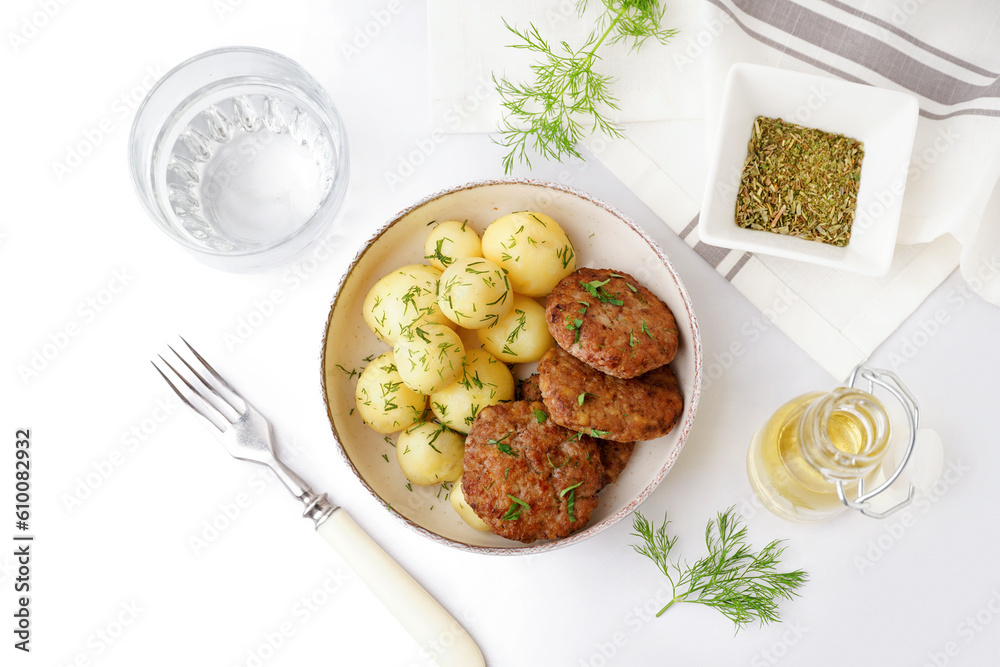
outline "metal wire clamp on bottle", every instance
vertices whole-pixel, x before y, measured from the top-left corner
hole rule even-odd
[[[748,477],[755,493],[770,511],[789,520],[811,522],[829,519],[850,508],[870,517],[881,519],[893,514],[912,502],[916,488],[910,482],[906,499],[882,511],[875,510],[870,501],[897,481],[910,460],[917,437],[919,410],[916,399],[895,373],[859,364],[852,372],[846,384],[829,392],[812,392],[796,397],[778,409],[754,436],[747,454]],[[901,403],[909,431],[906,449],[894,471],[879,482],[890,441],[891,419],[875,393],[877,386]]]

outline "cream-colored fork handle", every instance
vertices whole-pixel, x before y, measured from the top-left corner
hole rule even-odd
[[[341,556],[422,648],[437,661],[440,667],[483,667],[485,662],[480,649],[462,626],[417,582],[361,529],[345,510],[338,508],[318,526],[317,531]]]

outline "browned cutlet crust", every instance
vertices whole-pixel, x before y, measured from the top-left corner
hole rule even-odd
[[[542,397],[539,385],[539,377],[536,372],[518,383],[515,393],[517,400],[534,401],[542,401]]]
[[[547,418],[539,422],[535,410],[542,411],[544,406],[539,402],[517,401],[485,407],[477,415],[467,438],[463,464],[462,489],[467,503],[495,534],[526,543],[541,539],[555,539],[567,536],[585,526],[598,502],[596,495],[602,486],[605,473],[597,443],[591,437],[569,431]],[[573,501],[573,521],[569,514],[569,502]]]
[[[632,378],[669,363],[675,357],[678,347],[678,331],[675,319],[668,306],[629,274],[609,269],[582,268],[560,281],[548,296],[546,306],[547,327],[558,345],[586,363],[607,374],[622,378]]]
[[[615,483],[629,461],[633,453],[635,445],[635,441],[619,442],[598,438],[601,460],[604,466],[604,476],[602,480],[602,486]]]
[[[635,442],[626,442],[622,443],[596,438],[602,462],[604,466],[604,476],[602,482],[602,486],[613,483],[617,480],[629,461],[634,449]],[[518,386],[516,395],[518,400],[535,401],[539,402],[543,400],[539,383],[539,373],[534,373],[520,382]]]
[[[605,374],[584,363],[561,348],[553,347],[540,360],[538,367],[544,403],[553,421],[572,430],[585,432],[596,437],[619,442],[654,439],[667,433],[673,428],[683,408],[683,402],[676,378],[669,366],[662,366],[636,378],[623,379]]]

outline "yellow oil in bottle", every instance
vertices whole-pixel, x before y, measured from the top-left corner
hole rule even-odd
[[[888,436],[888,422],[881,404],[870,394],[842,388],[829,393],[813,392],[797,397],[779,408],[756,434],[748,451],[747,468],[752,488],[767,508],[779,516],[796,521],[819,521],[832,517],[846,509],[837,492],[837,480],[842,481],[847,495],[855,495],[859,479],[870,477],[874,472]]]

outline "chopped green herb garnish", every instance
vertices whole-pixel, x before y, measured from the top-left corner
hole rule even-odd
[[[348,379],[355,377],[353,376],[361,374],[356,370],[353,369],[349,370],[340,364],[336,364],[336,367],[343,371],[344,373],[348,374]]]
[[[488,439],[487,444],[495,445],[500,452],[517,458],[519,456],[517,452],[511,448],[509,444],[505,442],[513,433],[511,430],[499,439]]]
[[[477,404],[472,404],[470,410],[470,415],[464,419],[465,423],[471,426],[481,406]]]
[[[568,460],[558,465],[555,465],[552,460],[549,454],[550,453],[546,453],[546,457],[549,464],[553,469],[557,469],[560,468],[565,465],[568,461]]]
[[[573,249],[570,245],[566,245],[556,252],[557,257],[561,262],[564,269],[569,267],[575,255]]]
[[[510,494],[505,494],[512,502],[506,514],[501,519],[506,521],[519,519],[521,514],[522,509],[530,509],[530,505],[524,501]]]
[[[563,489],[559,495],[562,499],[568,493],[572,491],[581,485],[583,481],[577,483]]]
[[[610,280],[610,278],[603,281],[596,280],[588,282],[580,281],[580,285],[592,296],[596,298],[601,302],[619,306],[623,305],[623,301],[619,298],[603,289],[603,288]]]
[[[622,275],[615,273],[611,273],[610,276],[616,278],[622,279],[627,281],[626,277]],[[637,288],[630,283],[626,282],[626,286],[634,293],[637,292]]]
[[[590,294],[596,298],[599,298],[598,289],[610,282],[610,278],[603,281],[593,280],[595,281],[586,282],[580,281],[580,285]]]
[[[522,332],[526,327],[526,312],[520,309],[515,309],[515,314],[519,315],[519,317],[516,325],[509,333],[507,337],[506,342],[502,351],[504,354],[515,355],[515,353],[510,346],[516,342]]]
[[[571,318],[567,315],[566,322],[566,328],[571,330],[575,330],[575,334],[573,344],[579,343],[580,338],[580,330],[583,324],[583,320],[579,318]]]
[[[583,483],[578,481],[577,483],[562,490],[559,495],[560,498],[566,497],[568,493],[567,504],[567,510],[570,521],[575,522],[574,510],[575,504],[575,489]]]
[[[440,263],[446,267],[454,263],[455,259],[443,254],[443,244],[446,240],[451,242],[451,239],[444,238],[437,240],[434,252],[430,255],[427,255],[423,258],[429,260],[437,259]]]
[[[434,432],[427,442],[428,446],[429,446],[436,452],[441,453],[441,451],[434,446],[435,441],[439,438],[441,434],[447,431],[448,429],[444,424],[440,424],[438,429]]]
[[[499,304],[501,304],[505,302],[509,293],[509,290],[505,290],[498,298],[491,302],[488,302],[487,305],[492,306]]]

